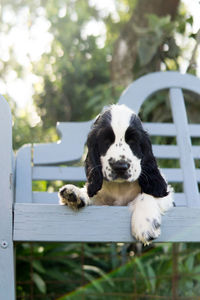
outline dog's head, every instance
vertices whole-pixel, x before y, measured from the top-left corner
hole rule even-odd
[[[123,182],[124,181],[132,182],[138,180],[139,183],[143,192],[150,194],[156,197],[163,197],[167,195],[167,185],[160,173],[154,156],[153,156],[151,143],[148,135],[143,128],[140,119],[134,112],[124,105],[112,105],[98,116],[88,136],[87,144],[88,148],[88,152],[86,160],[86,172],[88,183],[88,194],[90,197],[96,194],[101,189],[103,180]]]

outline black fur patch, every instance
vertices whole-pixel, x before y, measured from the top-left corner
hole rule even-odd
[[[152,147],[150,139],[148,135],[144,130],[141,122],[138,116],[137,117],[134,113],[131,118],[130,123],[125,135],[125,140],[129,145],[134,155],[141,159],[141,166],[142,170],[139,179],[139,183],[141,187],[142,191],[155,197],[164,197],[168,195],[167,188],[167,184],[163,177],[162,177],[158,168],[157,163],[152,151]]]
[[[155,236],[151,235],[151,234],[148,230],[147,235],[147,241],[149,241],[149,242],[155,239]]]
[[[81,201],[78,205],[78,209],[83,208],[85,205],[85,201],[84,203],[83,199],[80,198]]]
[[[68,193],[67,197],[68,196],[67,198],[69,202],[73,202],[73,203],[77,202],[77,198],[75,193],[73,192],[69,193]]]
[[[153,219],[153,226],[156,230],[157,229],[162,225],[155,219]]]
[[[102,168],[100,158],[100,156],[105,154],[112,143],[114,144],[115,136],[110,124],[111,122],[111,114],[109,109],[99,116],[92,127],[87,139],[88,153],[86,159],[85,165],[87,180],[87,189],[89,197],[93,196],[101,189],[103,180]]]

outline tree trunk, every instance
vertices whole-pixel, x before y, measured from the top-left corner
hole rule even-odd
[[[111,78],[114,85],[120,85],[126,87],[134,79],[133,72],[134,65],[136,61],[137,53],[137,44],[139,36],[135,29],[136,28],[146,28],[148,24],[147,15],[150,14],[155,14],[161,17],[168,15],[170,15],[172,19],[175,17],[180,0],[138,0],[130,20],[126,23],[122,29],[118,39],[116,41],[114,46],[112,59],[111,66]],[[160,64],[154,62],[154,69],[159,69]],[[156,71],[154,70],[148,70],[151,71]]]

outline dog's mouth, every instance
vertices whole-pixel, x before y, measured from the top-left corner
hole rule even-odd
[[[107,181],[115,181],[119,182],[128,181],[130,179],[131,175],[127,172],[116,172],[112,170],[111,170],[109,174],[107,175],[109,176],[104,176],[104,179]]]
[[[113,174],[113,180],[119,180],[117,179],[121,180],[119,179],[124,180],[128,180],[130,177],[131,176],[127,173],[125,173],[121,172],[120,174],[120,172],[116,174]]]

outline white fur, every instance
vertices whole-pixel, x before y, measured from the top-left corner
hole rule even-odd
[[[134,201],[130,202],[129,206],[132,212],[131,223],[131,229],[133,236],[140,241],[142,241],[145,245],[149,245],[148,237],[157,238],[160,234],[161,230],[159,225],[156,229],[155,224],[161,224],[161,215],[165,213],[165,212],[173,207],[173,189],[168,185],[168,192],[169,192],[168,196],[161,198],[156,198],[150,195],[143,193],[138,195]]]
[[[155,224],[161,224],[161,214],[158,202],[153,196],[143,193],[144,194],[139,194],[137,198],[132,202],[129,205],[130,208],[132,212],[131,223],[131,229],[133,236],[140,241],[141,241],[145,244],[149,244],[149,240],[148,242],[149,237],[157,238],[160,234],[160,226],[155,228]]]
[[[167,211],[173,207],[174,201],[174,191],[173,189],[169,184],[167,190],[169,194],[165,197],[159,198],[157,199],[160,210],[163,215],[166,211]]]
[[[131,182],[137,180],[141,172],[141,160],[136,157],[133,153],[129,146],[125,141],[125,134],[126,130],[129,126],[131,118],[134,112],[124,105],[111,105],[111,126],[113,131],[115,135],[115,140],[113,144],[109,148],[107,152],[104,156],[101,156],[102,172],[104,176],[107,180],[112,180],[111,174],[112,170],[109,163],[109,159],[111,158],[118,162],[123,156],[125,161],[129,161],[130,165],[130,176],[127,181]]]
[[[112,105],[111,108],[111,113],[112,117],[111,121],[111,125],[114,131],[116,138],[117,139],[119,140],[121,136],[125,135],[124,134],[124,133],[129,126],[130,121],[131,117],[134,113],[134,112],[124,105]]]

